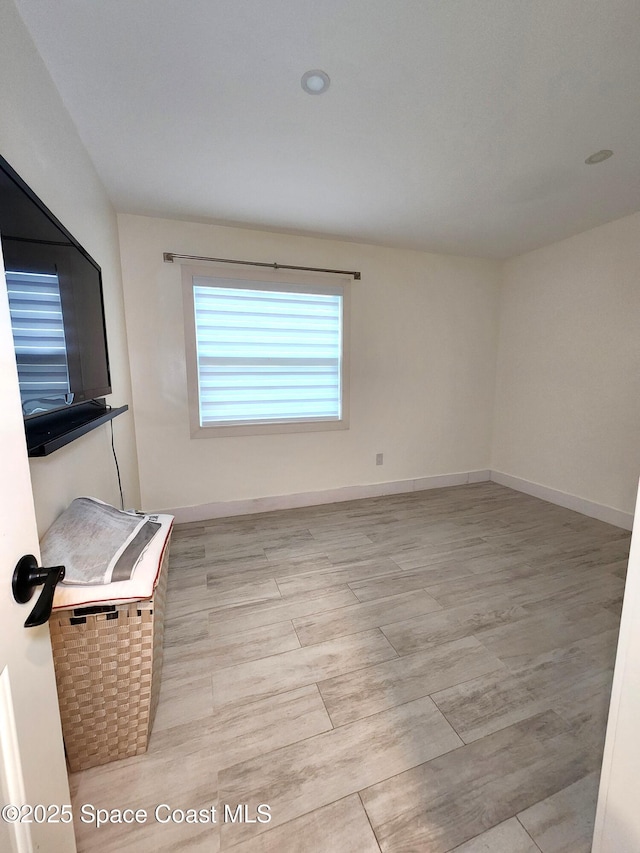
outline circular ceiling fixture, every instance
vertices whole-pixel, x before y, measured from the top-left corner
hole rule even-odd
[[[322,94],[329,88],[330,82],[330,78],[324,71],[315,69],[304,73],[301,79],[301,83],[303,90],[309,94],[314,95]]]
[[[608,159],[613,155],[613,151],[606,149],[597,152],[593,154],[586,158],[585,164],[592,165],[600,163]]]

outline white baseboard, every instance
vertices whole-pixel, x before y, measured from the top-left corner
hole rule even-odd
[[[234,501],[214,502],[192,506],[164,509],[159,512],[174,515],[176,523],[195,522],[218,518],[311,506],[389,495],[489,481],[492,472],[488,470],[474,471],[432,476],[413,479],[344,487],[326,490]]]
[[[468,479],[469,484],[475,483],[486,482],[490,481],[492,472],[488,470],[481,470],[469,472]]]
[[[552,503],[627,530],[631,530],[633,526],[633,514],[601,504],[530,481],[497,471],[492,471],[490,478],[494,482]]]
[[[367,498],[491,481],[630,531],[633,525],[633,514],[601,504],[530,481],[504,473],[487,469],[396,481],[352,486],[325,490],[241,500],[214,502],[192,506],[164,509],[159,511],[175,516],[176,523],[198,522],[218,518],[342,502]]]

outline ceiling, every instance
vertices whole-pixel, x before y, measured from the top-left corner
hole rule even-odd
[[[456,254],[505,258],[640,210],[640,2],[634,0],[245,0],[15,0],[117,211],[235,224]],[[319,96],[306,94],[299,83],[303,72],[318,67],[331,76],[330,90]],[[612,149],[615,156],[598,166],[585,166],[584,158],[601,149]]]

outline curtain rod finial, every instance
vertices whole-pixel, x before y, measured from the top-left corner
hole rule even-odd
[[[171,263],[175,262],[174,261],[174,257],[173,253],[168,252],[164,252],[163,254],[163,258],[164,262]]]

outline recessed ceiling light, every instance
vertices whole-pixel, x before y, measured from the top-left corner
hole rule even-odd
[[[613,155],[613,151],[605,149],[597,152],[593,154],[586,158],[585,164],[590,165],[597,164],[604,161],[608,159]]]
[[[301,83],[303,90],[309,94],[316,95],[324,93],[328,88],[330,84],[330,78],[323,70],[311,70],[304,73],[301,79]]]

